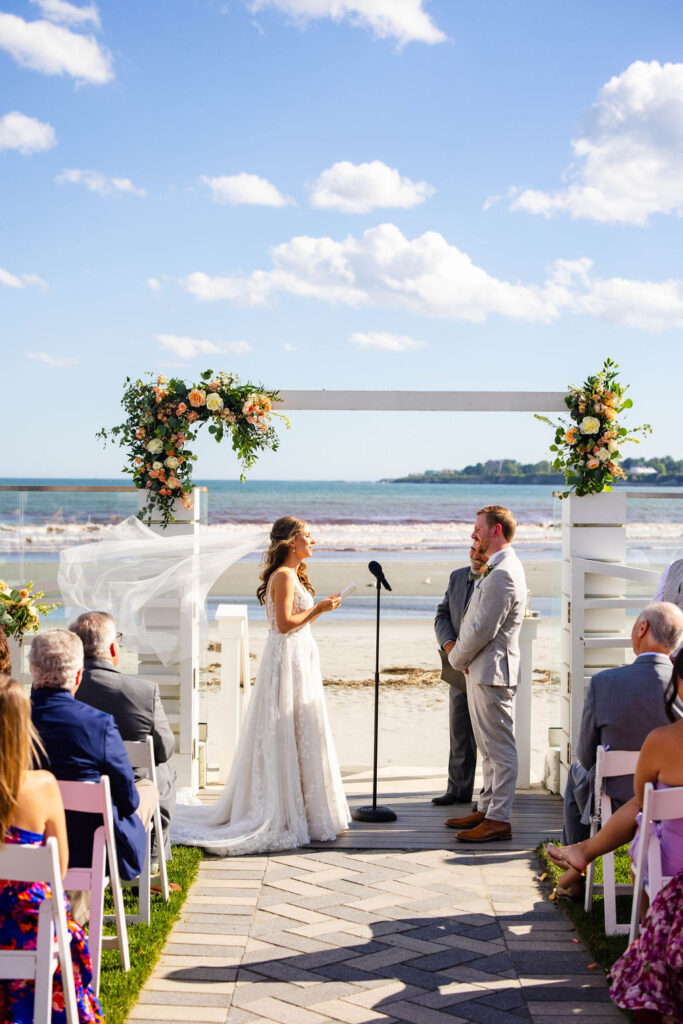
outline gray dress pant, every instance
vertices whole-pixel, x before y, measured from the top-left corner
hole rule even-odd
[[[467,693],[450,684],[449,704],[450,745],[447,792],[456,795],[460,802],[469,802],[472,798],[476,765],[477,749],[468,706]]]
[[[513,730],[512,705],[514,690],[506,687],[475,684],[467,674],[467,694],[470,714],[477,746],[481,756],[483,779],[483,788],[478,801],[478,810],[494,821],[510,823],[511,813],[518,768],[517,754]]]

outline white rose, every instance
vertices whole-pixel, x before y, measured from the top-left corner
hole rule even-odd
[[[215,393],[210,393],[207,397],[206,402],[206,406],[209,411],[213,413],[221,411],[224,406],[224,402],[221,396]]]
[[[600,448],[597,453],[597,457],[603,462],[608,461],[610,456],[608,448]]]
[[[173,456],[170,456],[165,459],[165,466],[170,470],[177,470],[179,463],[177,458]]]
[[[589,435],[597,434],[600,430],[600,421],[598,418],[591,416],[586,416],[580,421],[579,428],[581,433]]]
[[[611,453],[615,452],[618,448],[618,443],[613,439],[609,441],[608,446],[608,451]]]
[[[152,467],[154,471],[158,471],[162,469],[164,464],[158,461],[154,461],[152,465]]]
[[[153,455],[159,454],[163,449],[163,443],[161,439],[157,438],[152,438],[148,443],[146,447],[148,452]]]

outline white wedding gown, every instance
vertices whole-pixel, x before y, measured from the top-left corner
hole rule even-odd
[[[309,623],[283,634],[277,629],[272,599],[268,593],[265,600],[269,631],[235,758],[227,781],[217,802],[212,806],[177,805],[171,825],[171,841],[184,845],[197,845],[218,856],[237,855],[289,849],[307,844],[311,840],[332,840],[348,826],[350,816],[326,711],[318,651]],[[293,612],[300,612],[312,607],[313,598],[296,579]]]

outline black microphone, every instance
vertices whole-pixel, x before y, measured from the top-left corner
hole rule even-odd
[[[387,591],[391,591],[392,589],[385,577],[382,567],[377,561],[372,561],[368,563],[368,568],[371,573]]]

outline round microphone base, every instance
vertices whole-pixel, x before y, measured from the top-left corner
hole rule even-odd
[[[390,807],[378,805],[376,806],[369,805],[356,808],[352,811],[352,819],[356,821],[381,823],[394,821],[398,818],[396,814]]]

